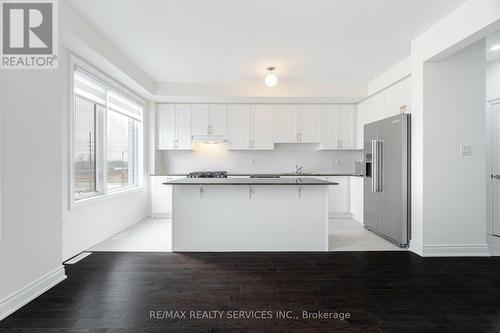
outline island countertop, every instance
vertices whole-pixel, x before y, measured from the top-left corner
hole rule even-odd
[[[316,178],[307,177],[307,178],[296,177],[292,178],[240,178],[235,177],[231,178],[185,178],[169,181],[162,184],[167,185],[308,185],[306,186],[315,185],[338,185],[338,183]]]

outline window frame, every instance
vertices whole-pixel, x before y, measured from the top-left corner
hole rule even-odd
[[[69,170],[68,174],[69,202],[70,211],[75,205],[79,205],[87,202],[144,189],[144,130],[146,106],[146,102],[131,91],[121,85],[78,58],[74,55],[70,55],[69,101],[68,134],[69,138],[68,151],[68,158]],[[107,190],[107,114],[109,109],[109,98],[111,93],[124,98],[140,108],[140,116],[134,119],[134,117],[126,116],[134,120],[133,132],[134,134],[134,154],[136,155],[133,160],[134,175],[134,184],[115,188]],[[76,195],[75,190],[75,171],[74,164],[76,152],[76,96],[90,101],[96,105],[102,107],[103,111],[96,110],[96,131],[95,135],[96,163],[96,192],[88,193],[80,195]],[[75,71],[79,71],[101,85],[106,91],[106,105],[99,103],[79,94],[75,94]]]

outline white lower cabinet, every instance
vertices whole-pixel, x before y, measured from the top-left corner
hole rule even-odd
[[[165,182],[183,178],[185,178],[181,176],[151,176],[151,218],[170,218],[172,213],[172,186],[168,185],[164,185]]]
[[[352,176],[354,177],[350,177],[350,210],[353,219],[361,223],[363,223],[364,188],[364,177],[356,177]]]
[[[349,192],[350,186],[350,177],[342,177],[337,176],[333,177],[328,177],[329,181],[338,183],[340,185],[333,185],[329,186],[328,199],[329,215],[336,217],[336,216],[341,217],[350,213],[350,196]]]

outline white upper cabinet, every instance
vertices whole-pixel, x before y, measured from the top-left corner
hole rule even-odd
[[[210,135],[218,135],[223,136],[227,135],[227,105],[223,104],[210,104],[210,110],[209,117]]]
[[[280,104],[275,106],[274,115],[274,127],[275,143],[291,143],[298,142],[298,128],[297,105]]]
[[[191,109],[190,105],[159,104],[157,111],[157,134],[158,144],[157,149],[164,150],[191,150]]]
[[[168,149],[175,149],[177,143],[176,141],[177,137],[176,130],[176,106],[173,104],[159,104],[157,108],[157,149],[165,150]]]
[[[260,105],[251,105],[251,129],[250,148],[256,150],[274,150],[273,119],[273,105]]]
[[[322,105],[322,112],[321,121],[322,125],[321,134],[322,135],[320,149],[326,149],[324,150],[333,149],[337,149],[337,123],[338,105]]]
[[[227,106],[223,104],[215,104],[211,105],[205,104],[192,104],[192,135],[226,135],[227,131]]]
[[[384,118],[385,118],[397,115],[401,113],[404,107],[404,81],[400,81],[392,86],[385,90],[385,103]]]
[[[192,150],[192,142],[191,119],[191,105],[185,105],[181,104],[176,106],[176,114],[177,136],[177,145],[176,149],[183,150]]]
[[[321,141],[321,105],[298,105],[298,130],[297,141],[307,143],[317,143]]]
[[[355,133],[356,109],[354,105],[340,105],[338,110],[337,117],[337,139],[336,144],[339,149],[355,149]]]
[[[403,113],[410,113],[411,99],[411,77],[408,77],[385,89],[370,97],[357,105],[356,136],[356,145],[359,149],[363,149],[363,143],[364,125],[376,121]]]
[[[321,141],[320,129],[321,117],[321,107],[318,105],[275,105],[275,134],[275,143],[317,143]]]
[[[321,121],[322,125],[321,136],[321,142],[320,149],[325,150],[356,149],[355,143],[356,109],[355,105],[323,105],[321,109]]]
[[[228,141],[228,149],[233,150],[270,150],[274,149],[273,130],[273,105],[262,105],[228,105],[229,128]]]
[[[192,135],[209,135],[209,119],[210,121],[209,112],[209,104],[192,104]]]
[[[403,81],[403,105],[405,108],[404,113],[411,113],[411,78],[409,77],[404,80]]]
[[[251,132],[250,125],[251,118],[250,105],[238,104],[228,105],[228,119],[229,123],[228,138],[228,149],[235,150],[245,150],[250,149],[250,130]]]

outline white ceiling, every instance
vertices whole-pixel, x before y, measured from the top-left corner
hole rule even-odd
[[[238,0],[68,0],[80,13],[119,49],[156,81],[211,82],[262,81],[267,65],[276,65],[280,80],[297,81],[367,81],[410,54],[410,41],[466,0]]]

